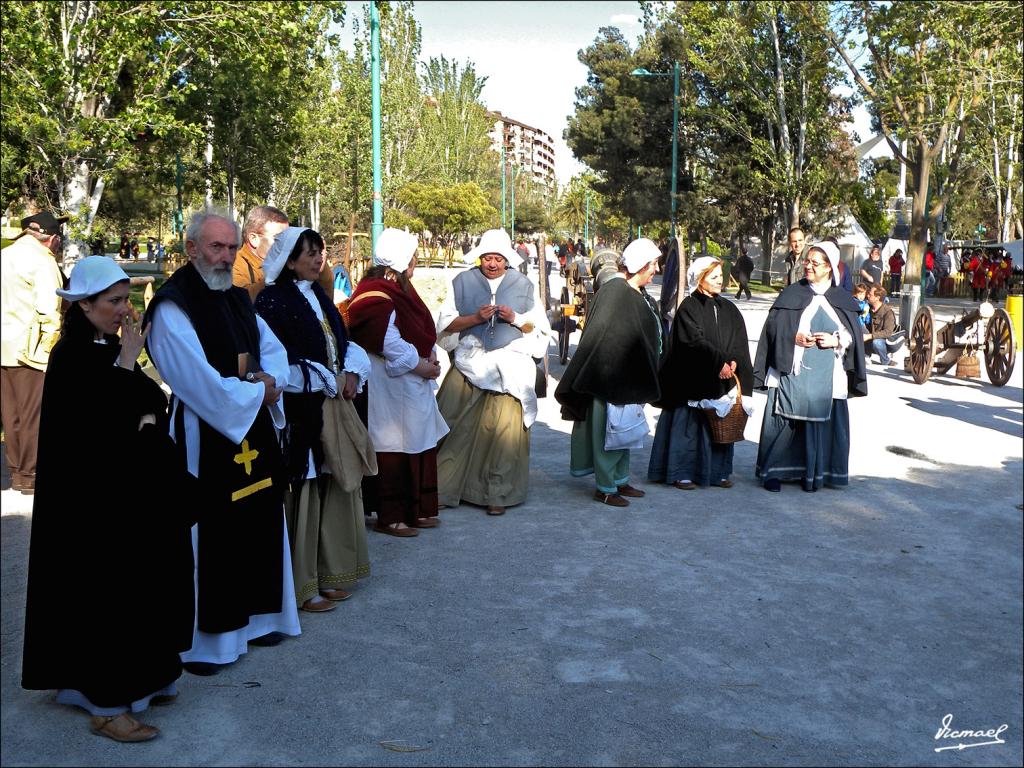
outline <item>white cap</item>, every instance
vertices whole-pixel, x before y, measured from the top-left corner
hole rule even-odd
[[[720,260],[711,256],[703,256],[694,260],[689,266],[686,273],[688,290],[691,292],[697,289],[701,274],[711,267],[717,264],[721,264]]]
[[[649,264],[660,259],[662,254],[658,246],[651,240],[647,238],[638,238],[627,245],[622,254],[622,261],[627,271],[631,274],[636,274]]]
[[[466,254],[464,258],[467,263],[473,263],[483,256],[489,254],[497,254],[503,256],[511,268],[518,268],[522,263],[522,257],[512,248],[510,236],[504,229],[493,229],[484,232],[478,245]]]
[[[294,227],[290,226],[277,235],[266,256],[263,263],[263,268],[265,280],[268,285],[273,284],[283,269],[299,237],[308,228],[302,227]]]
[[[821,241],[810,246],[807,250],[808,255],[812,249],[820,250],[829,261],[831,268],[833,285],[839,285],[841,277],[839,271],[840,251],[838,246],[830,241]]]
[[[116,283],[130,279],[121,267],[115,263],[112,258],[98,255],[86,257],[78,262],[72,270],[68,289],[55,289],[58,295],[70,301],[77,301],[101,293]]]
[[[386,228],[379,235],[374,249],[373,264],[388,267],[399,273],[406,272],[418,248],[418,236],[397,228]]]

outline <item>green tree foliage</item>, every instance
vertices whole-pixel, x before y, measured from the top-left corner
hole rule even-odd
[[[204,69],[212,61],[230,60],[252,49],[281,47],[286,37],[280,30],[282,7],[296,9],[311,4],[227,1],[196,3],[183,1],[145,2],[20,2],[16,0],[0,5],[4,45],[0,76],[4,96],[3,171],[28,180],[28,185],[5,184],[4,195],[24,192],[73,216],[72,239],[66,255],[72,261],[82,254],[82,238],[87,237],[111,171],[135,168],[140,137],[168,138],[172,150],[204,137],[206,117],[177,109],[195,87],[187,73]],[[340,13],[341,4],[333,3],[314,11]]]
[[[476,232],[484,228],[497,217],[497,211],[491,206],[485,193],[476,183],[471,182],[455,185],[441,185],[410,182],[399,191],[397,197],[402,207],[388,209],[384,219],[387,226],[406,226],[417,231],[429,230],[436,242],[445,247],[450,262],[452,249],[457,240],[465,233]]]
[[[857,0],[837,6],[838,20],[834,27],[818,26],[846,63],[852,77],[895,155],[906,163],[912,179],[911,235],[905,278],[910,283],[921,277],[928,222],[939,216],[960,179],[964,152],[969,143],[969,125],[984,101],[986,76],[996,51],[1004,45],[1016,45],[1021,38],[1020,3],[992,1],[970,3],[908,2],[904,0],[882,4]],[[853,60],[862,48],[868,54],[860,65]],[[899,147],[904,139],[909,143],[906,154]]]
[[[478,76],[472,63],[460,64],[443,57],[431,58],[425,67],[422,81],[426,104],[421,127],[422,149],[428,177],[440,183],[456,184],[474,182],[481,185],[492,176],[497,159],[490,149],[489,131],[492,124],[481,101],[481,93],[487,78]]]
[[[670,74],[678,61],[682,74],[679,96],[679,216],[691,239],[727,241],[737,236],[757,232],[770,243],[778,227],[802,220],[804,209],[825,220],[838,207],[840,186],[857,176],[851,146],[840,126],[849,105],[831,94],[840,74],[820,35],[786,2],[720,2],[645,5],[645,34],[634,52],[616,29],[602,29],[595,43],[579,55],[590,71],[587,85],[577,91],[577,107],[566,134],[570,147],[600,175],[595,185],[611,206],[638,223],[664,222],[670,206],[673,87],[672,77],[642,78],[630,74],[636,68]],[[807,13],[828,13],[811,7]]]

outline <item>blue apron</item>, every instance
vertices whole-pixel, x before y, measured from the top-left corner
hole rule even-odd
[[[816,346],[804,349],[799,375],[781,374],[776,401],[775,414],[790,419],[820,422],[828,421],[831,416],[835,349],[821,349]],[[810,333],[834,333],[839,327],[823,308],[819,308],[811,320]]]

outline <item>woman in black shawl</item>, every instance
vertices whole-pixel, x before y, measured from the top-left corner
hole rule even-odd
[[[676,313],[659,375],[662,413],[659,418],[648,468],[648,480],[669,483],[682,490],[692,490],[700,486],[731,487],[734,445],[712,443],[706,415],[697,403],[703,400],[717,400],[732,392],[738,377],[742,393],[750,395],[753,376],[745,324],[741,314],[734,304],[720,296],[723,283],[722,262],[711,257],[695,259],[686,273],[690,293]]]
[[[191,646],[194,613],[191,520],[183,516],[180,491],[188,476],[168,434],[167,400],[160,387],[135,364],[145,342],[130,314],[128,275],[107,256],[89,256],[75,266],[68,289],[56,292],[72,302],[64,320],[61,335],[51,354],[42,399],[36,491],[33,510],[25,622],[22,687],[35,690],[57,689],[57,703],[77,705],[90,713],[92,731],[121,742],[140,742],[157,736],[158,730],[131,717],[152,704],[169,703],[176,695],[175,682],[182,672],[179,654]],[[72,583],[84,586],[70,599],[63,599]]]
[[[322,439],[324,398],[353,399],[369,375],[369,361],[364,350],[349,341],[340,313],[317,281],[324,263],[324,242],[320,234],[307,228],[290,227],[278,234],[263,263],[266,286],[258,295],[254,306],[288,352],[289,378],[284,390],[284,406],[287,423],[284,442],[290,489],[285,495],[285,507],[297,604],[306,612],[327,612],[352,595],[347,589],[370,574],[362,501],[358,489],[346,491],[327,470]]]
[[[661,345],[661,325],[656,304],[643,289],[656,273],[660,250],[650,239],[642,238],[631,242],[621,255],[620,278],[607,280],[598,293],[579,344],[554,394],[562,409],[562,418],[574,421],[571,442],[570,473],[577,477],[594,474],[596,482],[595,500],[616,507],[629,506],[624,496],[639,498],[646,493],[629,485],[629,448],[605,449],[608,405],[644,404],[659,399],[657,367]]]
[[[759,444],[756,473],[768,491],[779,492],[783,481],[802,481],[803,490],[813,492],[823,485],[847,486],[850,430],[847,397],[867,395],[863,335],[858,316],[858,304],[849,292],[839,287],[839,247],[828,241],[811,246],[806,255],[805,278],[783,290],[770,310],[759,341],[754,366],[755,386],[769,389]]]

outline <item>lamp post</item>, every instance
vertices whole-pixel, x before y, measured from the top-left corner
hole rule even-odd
[[[643,68],[634,69],[630,74],[640,77],[667,77],[672,76],[674,80],[673,105],[672,162],[671,193],[671,233],[674,240],[676,236],[677,189],[678,163],[678,112],[680,68],[679,62],[674,62],[673,72],[651,72]]]
[[[372,133],[372,163],[373,185],[372,208],[372,247],[374,250],[378,238],[383,229],[381,162],[381,114],[380,91],[380,19],[376,0],[370,2],[371,34],[371,111]]]

